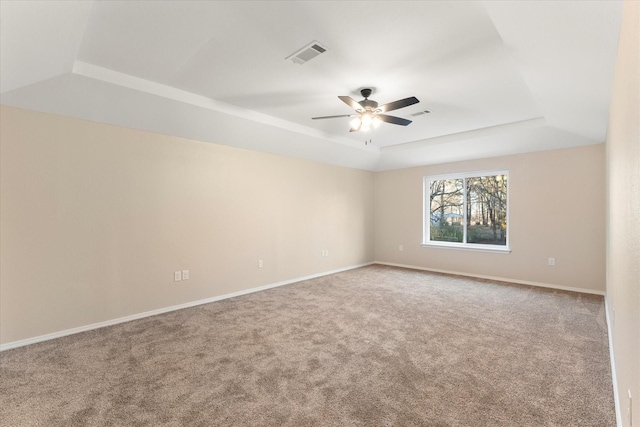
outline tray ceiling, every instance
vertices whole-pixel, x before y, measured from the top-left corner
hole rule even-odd
[[[618,1],[535,2],[425,1],[307,1],[80,1],[1,1],[1,100],[3,104],[129,127],[365,169],[378,170],[601,143],[605,141],[622,3]],[[346,94],[360,101],[359,89],[373,87],[373,98],[381,104],[415,95],[421,102],[393,113],[414,122],[406,127],[384,124],[370,133],[349,132],[348,119],[310,120],[315,116],[349,114],[352,110],[336,97]],[[328,50],[300,66],[284,59],[316,39]]]

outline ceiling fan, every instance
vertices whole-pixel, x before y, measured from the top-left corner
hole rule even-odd
[[[325,119],[347,117],[354,118],[350,123],[351,127],[350,132],[361,131],[368,131],[372,126],[377,127],[382,122],[405,126],[409,125],[413,121],[402,118],[385,114],[386,112],[402,108],[418,103],[420,101],[415,97],[411,97],[399,100],[378,106],[378,102],[368,99],[373,89],[365,88],[360,91],[365,100],[358,102],[348,96],[337,96],[340,99],[356,111],[356,114],[315,117],[311,119]]]

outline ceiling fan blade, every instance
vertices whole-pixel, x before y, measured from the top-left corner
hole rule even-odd
[[[405,126],[409,125],[413,121],[395,116],[391,116],[383,114],[377,114],[376,117],[378,117],[381,121],[393,124]]]
[[[350,128],[350,132],[356,132],[360,130],[362,124],[363,123],[359,122],[356,127],[352,127]]]
[[[336,118],[351,117],[355,117],[358,115],[352,114],[350,115],[341,115],[325,116],[317,117],[313,117],[311,118],[315,120],[320,119],[327,119]]]
[[[415,97],[406,98],[389,103],[380,106],[379,108],[382,112],[386,112],[402,108],[418,103],[420,101]]]
[[[348,96],[338,96],[339,100],[340,99],[352,108],[357,111],[362,109],[362,105],[350,97]]]

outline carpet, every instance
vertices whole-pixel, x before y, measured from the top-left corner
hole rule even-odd
[[[0,353],[0,426],[581,426],[616,426],[603,296],[584,294],[374,265],[18,348]]]

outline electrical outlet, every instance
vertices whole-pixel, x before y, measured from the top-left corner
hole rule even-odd
[[[189,278],[189,270],[182,270],[182,280],[188,280]]]
[[[258,260],[258,268],[263,268],[264,264],[263,265],[263,260]]]
[[[548,257],[548,265],[551,266],[555,266],[555,258],[550,257],[549,259]]]
[[[399,251],[403,251],[403,245],[399,245]]]
[[[174,280],[175,282],[183,280],[182,279],[182,272],[180,271],[175,271],[174,274]]]

